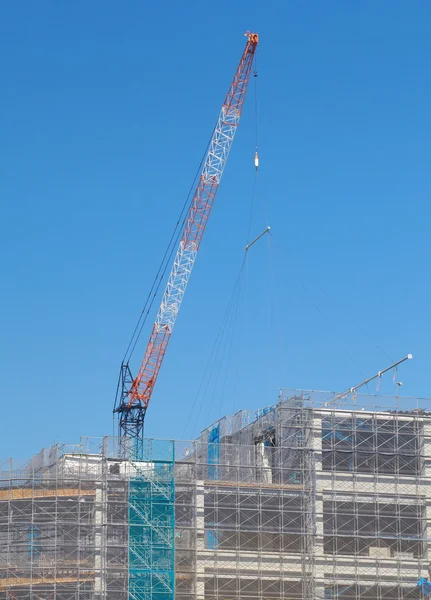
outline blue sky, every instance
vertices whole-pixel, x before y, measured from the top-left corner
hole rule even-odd
[[[431,86],[431,4],[426,0],[408,3],[403,0],[311,2],[284,0],[233,2],[224,10],[208,2],[120,3],[105,1],[3,3],[0,11],[1,143],[0,152],[2,332],[0,346],[3,415],[0,439],[0,461],[10,456],[24,458],[57,440],[74,444],[81,435],[100,436],[112,433],[112,409],[119,364],[245,44],[246,29],[260,32],[258,103],[260,169],[251,230],[256,235],[269,223],[273,237],[256,245],[250,253],[234,327],[221,346],[227,350],[211,369],[220,371],[219,382],[200,385],[242,261],[251,206],[255,142],[254,91],[250,88],[241,124],[147,418],[148,437],[191,437],[220,414],[273,403],[280,387],[344,390],[411,351],[415,358],[399,372],[407,395],[431,396],[429,373],[430,222]],[[131,364],[135,372],[146,344],[148,327]],[[383,391],[393,393],[390,376]]]

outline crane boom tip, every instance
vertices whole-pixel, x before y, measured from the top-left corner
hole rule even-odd
[[[257,43],[259,42],[259,35],[256,33],[250,33],[248,30],[244,35],[248,37],[250,42]]]

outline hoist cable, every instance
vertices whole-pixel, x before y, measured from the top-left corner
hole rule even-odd
[[[286,256],[288,261],[299,271],[305,276],[307,280],[329,300],[333,303],[333,298],[326,290],[319,281],[313,278],[304,268],[292,254],[288,252],[278,243],[276,243],[276,248]],[[348,315],[352,325],[358,328],[362,335],[367,338],[369,342],[375,346],[384,356],[393,362],[396,360],[388,354],[367,332],[361,325],[358,320],[358,316],[353,312],[352,307],[350,307],[351,313]],[[344,303],[344,309],[346,306]]]
[[[217,356],[226,330],[226,326],[230,321],[232,310],[236,303],[236,299],[238,294],[238,290],[242,288],[242,280],[244,272],[246,257],[244,256],[225,312],[220,325],[199,385],[196,395],[189,412],[188,418],[183,431],[182,440],[184,437],[190,424],[194,411],[200,396],[201,398],[201,400],[193,428],[195,430],[201,413],[206,395],[208,391],[209,384],[214,370],[215,362]],[[200,395],[203,390],[202,398]]]
[[[256,153],[258,150],[258,99],[257,90],[258,68],[258,54],[259,50],[257,49],[255,57],[255,67],[253,77],[254,75],[254,105],[255,127],[255,139]]]
[[[258,157],[258,114],[257,91],[257,80],[258,76],[257,61],[257,50],[254,61],[254,108],[255,130],[255,147],[256,157]],[[255,175],[253,185],[249,218],[247,236],[247,245],[250,240],[250,234],[255,201],[256,194],[257,180],[258,168],[256,165]]]
[[[200,174],[211,143],[215,128],[214,127],[211,135],[191,185],[168,243],[158,269],[135,327],[123,358],[123,363],[128,363],[134,351],[153,305],[165,275],[168,266],[175,250],[177,246],[187,218],[186,208],[191,205],[193,198],[192,194],[196,186],[197,180]]]
[[[253,186],[251,198],[251,204],[249,218],[247,236],[247,244],[249,244],[250,240],[250,236],[252,221],[254,207],[256,194],[257,180],[257,170],[255,173]]]

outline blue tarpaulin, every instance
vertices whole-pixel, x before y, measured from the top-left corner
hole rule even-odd
[[[418,581],[418,585],[422,590],[423,594],[426,596],[431,594],[431,582],[426,579],[422,577]]]
[[[208,478],[211,480],[220,480],[220,467],[218,466],[220,463],[220,425],[215,426],[209,433],[208,440]]]

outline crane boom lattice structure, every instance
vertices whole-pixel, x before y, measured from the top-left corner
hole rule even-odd
[[[135,441],[132,445],[138,452],[143,439],[143,430],[145,416],[157,378],[176,320],[220,182],[241,116],[254,57],[258,42],[258,35],[254,33],[247,33],[248,40],[234,77],[224,101],[212,136],[196,190],[192,199],[172,268],[139,371],[129,387],[122,387],[123,391],[114,409],[119,415],[119,436],[127,446],[127,440]],[[128,365],[123,365],[121,377],[123,384],[130,381],[131,375]]]

